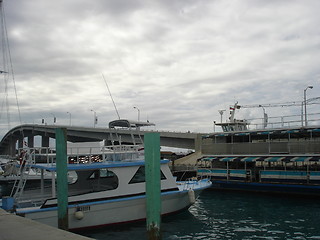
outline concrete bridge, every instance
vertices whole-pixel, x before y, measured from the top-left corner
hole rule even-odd
[[[140,135],[143,141],[143,135],[148,132],[156,132],[147,130],[133,129],[129,130],[125,129],[103,128],[96,128],[72,126],[54,125],[25,124],[13,128],[4,136],[0,143],[0,155],[7,155],[14,156],[16,153],[16,148],[22,148],[25,140],[27,142],[29,147],[34,147],[34,142],[35,136],[41,136],[41,147],[49,147],[50,138],[55,139],[55,128],[67,128],[67,140],[71,142],[90,142],[106,140],[109,145],[114,139],[115,133],[122,137],[121,138],[122,143],[132,143],[134,139],[138,139]],[[180,132],[156,131],[160,133],[160,142],[161,146],[191,149],[198,151],[201,147],[201,137],[204,133],[192,133],[188,132],[184,133]]]

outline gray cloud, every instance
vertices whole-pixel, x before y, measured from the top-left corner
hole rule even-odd
[[[303,89],[308,85],[314,85],[314,89],[307,92],[309,97],[316,97],[319,86],[320,33],[318,29],[320,1],[314,0],[305,2],[284,0],[278,1],[224,1],[218,0],[184,1],[180,0],[166,1],[105,1],[101,0],[91,1],[56,1],[52,2],[36,0],[31,1],[13,0],[4,2],[14,70],[23,123],[41,123],[41,118],[46,118],[48,123],[56,116],[59,123],[68,125],[69,119],[67,112],[71,112],[73,125],[92,125],[92,108],[96,111],[99,118],[98,126],[103,127],[110,121],[117,117],[101,74],[105,75],[122,118],[137,119],[137,111],[132,106],[138,106],[141,110],[141,119],[155,122],[158,129],[208,132],[213,130],[212,121],[220,119],[219,109],[227,108],[237,100],[241,104],[260,104],[302,100]],[[300,112],[298,108],[286,109],[268,108],[269,114],[280,115]],[[239,117],[261,117],[261,109],[246,109],[239,113]],[[11,96],[12,123],[18,124],[14,98]],[[310,107],[310,111],[317,111],[316,105]],[[14,93],[10,84],[10,96]],[[4,113],[0,120],[4,121]]]

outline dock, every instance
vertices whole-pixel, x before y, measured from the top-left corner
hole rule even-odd
[[[34,221],[29,219],[12,214],[7,212],[0,208],[0,239],[11,240],[21,239],[28,240],[44,240],[42,239],[51,240],[57,240],[55,239],[64,240],[93,240],[90,238],[56,228],[43,224]]]

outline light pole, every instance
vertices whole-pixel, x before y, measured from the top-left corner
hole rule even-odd
[[[97,123],[97,118],[96,111],[95,111],[91,109],[91,110],[94,114],[93,128],[94,126],[94,129]]]
[[[227,111],[225,110],[218,110],[219,114],[221,115],[221,119],[220,123],[222,123],[223,117],[223,115],[224,111]]]
[[[312,89],[313,87],[314,86],[309,86],[305,88],[304,91],[304,107],[305,121],[305,125],[307,128],[307,116],[306,101],[306,93],[307,89],[310,89],[308,88]]]
[[[265,112],[265,108],[261,105],[258,106],[261,107],[263,110],[263,118],[262,122],[263,120],[262,125],[264,129],[265,129],[267,121],[267,117]]]
[[[53,124],[57,123],[56,122],[56,117],[52,112],[51,114],[53,117]]]
[[[69,112],[66,113],[69,114],[69,124],[71,127],[71,113]]]
[[[138,113],[138,123],[140,120],[140,109],[139,108],[134,106],[134,107],[132,108],[137,109]]]

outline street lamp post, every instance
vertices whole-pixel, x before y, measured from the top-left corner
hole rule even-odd
[[[224,111],[227,111],[225,110],[218,110],[219,113],[221,117],[220,123],[222,123],[223,119],[223,115]]]
[[[52,112],[51,114],[53,117],[53,124],[57,123],[56,122],[56,117]]]
[[[71,127],[71,113],[69,112],[66,113],[69,114],[69,124]]]
[[[137,109],[138,113],[138,123],[140,120],[140,109],[138,107],[134,107],[132,108]]]
[[[263,117],[262,122],[263,120],[262,125],[265,130],[266,125],[266,121],[267,121],[266,117],[265,108],[261,105],[258,106],[261,107],[263,110]]]
[[[308,88],[312,89],[314,87],[312,86],[308,86],[308,87],[304,89],[304,107],[305,121],[305,126],[306,128],[308,123],[307,122],[307,109],[306,107],[307,103],[306,105],[307,100],[306,97],[306,93],[307,89],[310,89]]]
[[[303,121],[304,117],[304,115],[303,117],[304,113],[304,101],[302,101],[301,104],[301,127],[303,127],[304,123],[303,124],[304,120]]]
[[[91,109],[91,110],[94,114],[94,115],[93,125],[94,129],[97,123],[97,118],[96,111],[95,111]]]

